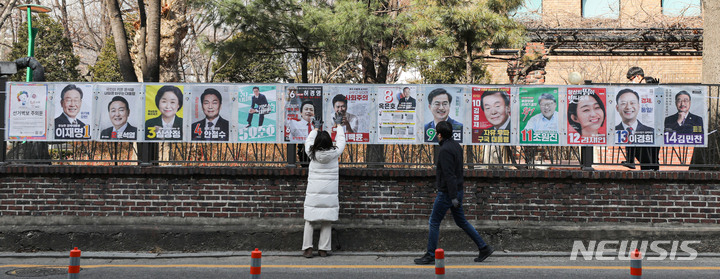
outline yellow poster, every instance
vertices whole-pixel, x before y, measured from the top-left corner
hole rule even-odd
[[[167,85],[147,85],[145,92],[145,105],[146,109],[145,114],[145,140],[174,141],[182,141],[183,137],[183,86]]]

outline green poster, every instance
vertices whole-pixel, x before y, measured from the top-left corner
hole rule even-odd
[[[519,121],[521,130],[519,134],[519,143],[524,144],[559,144],[559,135],[558,130],[559,124],[558,101],[558,88],[542,87],[536,88],[519,88],[519,95],[520,104],[519,111]]]

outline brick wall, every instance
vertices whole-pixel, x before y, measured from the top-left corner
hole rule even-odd
[[[150,168],[133,167],[35,166],[0,168],[0,216],[60,216],[185,217],[222,219],[233,218],[302,218],[304,194],[307,174],[305,169],[258,168],[252,169],[168,167]],[[484,222],[505,221],[605,224],[631,223],[642,226],[652,226],[658,223],[697,224],[714,225],[720,223],[720,172],[606,172],[563,171],[467,170],[465,202],[468,219]],[[389,170],[341,169],[341,220],[384,220],[423,221],[429,217],[433,196],[433,174],[432,170]]]

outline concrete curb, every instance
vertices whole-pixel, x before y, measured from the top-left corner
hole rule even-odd
[[[250,251],[227,251],[223,252],[183,253],[182,252],[154,253],[112,252],[82,252],[82,258],[107,259],[162,259],[187,258],[250,257]],[[399,252],[333,252],[332,254],[336,256],[365,256],[388,257],[414,257],[422,255],[422,251],[410,252],[412,251],[401,251]],[[570,257],[570,252],[545,252],[541,251],[531,252],[507,252],[497,251],[491,256],[496,257]],[[0,252],[0,258],[65,258],[69,257],[69,251],[67,252],[48,252],[26,253],[16,253]],[[301,250],[296,252],[280,251],[263,251],[263,256],[301,256]],[[477,256],[477,252],[471,251],[446,252],[446,256],[455,257],[473,257]],[[697,257],[710,258],[720,258],[720,253],[698,253]],[[604,256],[611,257],[617,256],[617,253],[603,253]],[[647,253],[646,256],[650,257],[660,255],[656,253]],[[685,257],[689,255],[685,253],[677,253],[678,257]],[[578,254],[578,260],[582,260],[582,256]]]

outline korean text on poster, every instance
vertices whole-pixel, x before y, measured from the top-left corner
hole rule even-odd
[[[520,102],[519,106],[519,121],[521,130],[519,134],[519,143],[532,144],[559,144],[559,130],[558,93],[558,88],[534,87],[524,87],[519,89],[519,98]]]
[[[191,125],[190,130],[191,140],[196,141],[228,141],[230,136],[230,119],[233,109],[231,96],[229,92],[232,87],[219,85],[209,86],[201,86],[186,86],[186,95],[189,93],[192,104],[190,116]]]
[[[664,144],[693,145],[705,145],[705,123],[703,117],[707,113],[704,94],[702,89],[691,87],[686,88],[675,87],[671,88],[666,88],[664,93],[665,101],[664,138]]]
[[[337,95],[330,96],[331,104],[328,108],[326,120],[326,126],[331,127],[331,135],[334,139],[337,128],[333,125],[332,117],[337,114],[345,131],[347,142],[369,142],[370,138],[370,113],[372,106],[370,98],[370,87],[358,86],[356,87],[339,87]]]
[[[294,143],[303,143],[309,134],[314,128],[311,122],[315,119],[323,119],[322,114],[322,104],[323,86],[291,86],[286,88],[285,97],[285,124],[284,141]]]
[[[424,135],[424,142],[438,142],[437,132],[435,128],[437,123],[442,121],[446,121],[452,125],[452,136],[455,141],[463,143],[463,107],[462,103],[463,97],[463,87],[446,86],[440,87],[431,86],[426,88],[427,104],[427,110],[425,110],[425,123],[423,127]]]
[[[47,120],[46,122],[48,88],[46,84],[14,83],[8,83],[8,90],[9,110],[7,115],[8,119],[8,125],[6,135],[9,140],[47,140]]]
[[[567,88],[567,140],[568,144],[595,145],[601,145],[606,143],[606,118],[607,114],[606,109],[606,88]]]
[[[377,120],[378,142],[383,143],[415,143],[417,139],[415,131],[418,117],[416,108],[417,86],[406,86],[404,87],[378,87],[377,108]]]
[[[54,136],[55,139],[72,140],[87,140],[91,138],[91,131],[94,120],[93,115],[93,84],[55,84],[55,94],[54,101],[55,105]]]
[[[473,87],[472,92],[471,105],[472,111],[471,115],[472,119],[472,143],[510,143],[511,124],[510,117],[511,110],[510,109],[510,88],[491,88]]]
[[[138,139],[138,127],[141,122],[142,110],[142,100],[140,94],[142,88],[138,85],[129,85],[98,85],[97,87],[99,92],[96,111],[96,115],[99,115],[100,140],[125,141],[134,141]]]
[[[275,85],[255,85],[253,86],[246,86],[240,87],[238,94],[238,128],[238,141],[243,142],[275,142],[277,131],[276,126],[277,122],[277,93]]]
[[[654,144],[655,138],[655,93],[654,88],[648,87],[634,87],[630,88],[620,88],[615,95],[615,126],[614,143],[622,145],[633,145]]]
[[[184,87],[177,85],[146,85],[145,102],[146,107],[145,116],[145,140],[183,141],[183,106],[184,100],[183,91]]]

